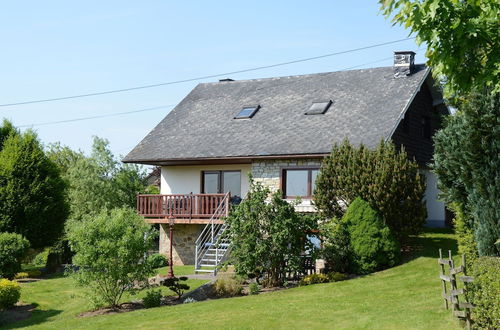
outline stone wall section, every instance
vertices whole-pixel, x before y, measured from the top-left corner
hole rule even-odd
[[[176,224],[173,228],[173,255],[174,265],[193,265],[195,262],[195,243],[198,237],[205,225],[193,224]],[[170,240],[169,237],[169,224],[160,224],[160,253],[169,257]]]
[[[321,160],[317,159],[295,159],[293,160],[257,160],[252,163],[252,174],[255,181],[261,183],[269,188],[272,192],[276,192],[281,188],[280,185],[281,169],[285,167],[296,167],[321,166]]]
[[[252,162],[252,173],[254,180],[269,188],[273,193],[281,189],[281,169],[288,167],[310,167],[315,166],[319,167],[321,164],[321,159],[294,159],[292,160],[260,160]],[[297,212],[314,212],[316,211],[314,206],[310,200],[303,199],[301,203],[295,207]]]

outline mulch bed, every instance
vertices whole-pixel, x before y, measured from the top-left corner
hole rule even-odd
[[[142,302],[138,301],[136,302],[126,302],[119,305],[119,308],[104,307],[94,310],[81,313],[77,317],[81,318],[90,317],[101,315],[105,315],[122,313],[127,312],[143,309],[145,308]],[[162,297],[161,306],[171,306],[183,303],[178,299],[174,296]]]

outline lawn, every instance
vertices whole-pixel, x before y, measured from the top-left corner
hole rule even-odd
[[[449,311],[444,310],[440,295],[441,289],[438,277],[439,271],[436,258],[438,248],[451,249],[456,253],[456,243],[452,234],[444,230],[428,230],[423,236],[413,239],[416,250],[400,265],[391,269],[348,281],[302,287],[254,296],[215,300],[203,302],[143,310],[120,314],[100,316],[82,319],[74,316],[87,308],[80,289],[75,288],[69,278],[56,278],[23,285],[22,301],[39,303],[39,307],[31,319],[11,324],[10,328],[26,327],[60,329],[79,328],[148,329],[169,328],[351,328],[418,329],[456,329],[458,325],[451,316]],[[179,274],[193,270],[185,267],[184,270],[177,268]]]

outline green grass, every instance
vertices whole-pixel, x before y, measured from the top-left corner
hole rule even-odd
[[[127,313],[92,317],[83,319],[74,316],[86,309],[85,302],[81,296],[79,289],[75,289],[69,278],[56,278],[24,285],[22,299],[26,302],[37,302],[39,307],[31,319],[12,324],[11,328],[27,327],[64,329],[85,328],[115,329],[202,328],[326,328],[435,329],[458,329],[458,323],[451,317],[450,312],[443,309],[443,303],[440,297],[441,285],[438,278],[439,270],[436,260],[437,248],[452,249],[456,254],[456,243],[451,232],[440,230],[433,230],[414,240],[414,245],[422,247],[400,265],[388,270],[355,279],[342,282],[314,285],[253,296],[217,300],[137,311]],[[179,276],[183,270],[178,269]]]

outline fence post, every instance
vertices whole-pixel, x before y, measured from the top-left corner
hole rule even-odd
[[[442,285],[443,291],[443,296],[445,309],[448,309],[448,299],[446,298],[447,294],[446,282],[445,280],[441,278]],[[445,274],[445,268],[443,262],[442,249],[439,249],[439,259],[438,261],[440,265],[441,270],[441,274],[444,278]]]

